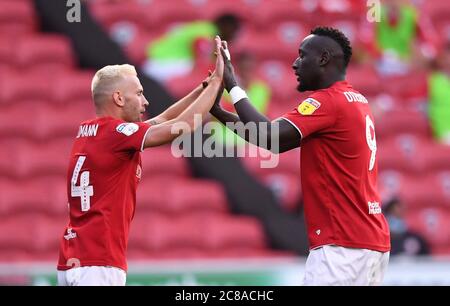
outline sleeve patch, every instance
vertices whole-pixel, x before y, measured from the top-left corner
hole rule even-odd
[[[116,127],[116,131],[123,134],[127,136],[130,136],[135,133],[139,130],[139,126],[137,124],[133,123],[121,123]]]
[[[319,107],[320,109],[321,104],[320,102],[312,98],[308,98],[302,102],[298,107],[297,110],[300,114],[305,115],[312,115]]]

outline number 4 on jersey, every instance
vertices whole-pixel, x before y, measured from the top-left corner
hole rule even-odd
[[[86,159],[86,156],[80,156],[78,159],[74,169],[71,181],[71,197],[80,197],[81,203],[81,211],[85,212],[90,209],[90,197],[94,194],[93,190],[93,186],[89,186],[89,182],[90,172],[86,171],[82,172],[80,178],[80,185],[76,185],[80,171]]]

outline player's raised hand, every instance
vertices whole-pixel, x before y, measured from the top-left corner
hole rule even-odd
[[[230,55],[226,41],[222,41],[220,51],[224,60],[225,64],[224,73],[223,79],[224,85],[228,92],[235,86],[237,86],[237,83],[234,71],[234,69],[231,63],[231,59]]]
[[[222,55],[220,50],[221,48],[222,42],[219,36],[217,35],[216,34],[215,41],[215,50],[214,54],[216,55],[216,65],[215,70],[212,76],[213,77],[217,77],[221,79],[223,78],[224,72],[224,59]]]

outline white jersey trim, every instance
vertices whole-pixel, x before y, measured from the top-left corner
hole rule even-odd
[[[295,127],[300,134],[300,135],[303,140],[303,134],[298,126],[296,125],[290,120],[284,117],[281,117],[281,119],[283,119],[290,123],[291,125]]]
[[[144,150],[144,146],[146,137],[149,132],[149,131],[151,127],[152,126],[149,126],[143,137],[142,144],[141,143],[141,148],[140,152],[143,152]]]

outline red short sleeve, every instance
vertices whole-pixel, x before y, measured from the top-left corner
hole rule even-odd
[[[322,92],[317,92],[301,102],[295,109],[281,117],[286,120],[299,130],[300,134],[304,138],[317,132],[323,131],[328,128],[334,125],[337,117],[335,102],[328,93]]]
[[[114,140],[115,147],[116,151],[142,151],[145,137],[151,125],[143,122],[138,122],[132,123],[118,120],[113,122],[113,126],[111,127],[115,130],[112,131]]]

